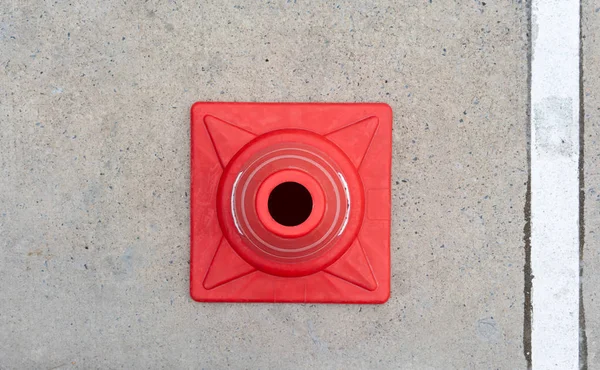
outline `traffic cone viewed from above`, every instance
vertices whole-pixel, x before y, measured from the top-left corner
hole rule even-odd
[[[196,301],[260,302],[383,303],[388,299],[390,292],[390,190],[392,112],[387,104],[265,103],[200,103],[191,108],[191,295]]]

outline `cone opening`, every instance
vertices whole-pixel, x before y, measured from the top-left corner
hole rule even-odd
[[[296,182],[285,182],[276,186],[271,192],[268,199],[268,209],[271,216],[276,222],[284,226],[297,226],[305,222],[309,217],[313,208],[313,200],[311,194],[305,186]]]

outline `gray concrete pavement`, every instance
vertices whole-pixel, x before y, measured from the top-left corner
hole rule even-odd
[[[179,0],[138,2],[111,1],[49,2],[6,0],[0,5],[0,368],[257,368],[266,369],[525,368],[523,343],[524,215],[527,176],[528,94],[527,90],[528,10],[522,2],[383,1],[311,3],[299,0],[250,2],[212,1],[196,4]],[[199,304],[188,296],[189,108],[197,100],[246,101],[384,101],[394,109],[392,268],[392,298],[382,306],[327,305]]]
[[[599,227],[600,223],[600,98],[600,37],[600,8],[596,2],[586,0],[582,2],[583,68],[583,105],[585,114],[584,127],[584,142],[585,160],[583,165],[585,200],[585,208],[584,213],[585,225],[582,267],[582,291],[585,313],[585,336],[587,347],[587,361],[589,369],[595,369],[600,368],[600,235]]]

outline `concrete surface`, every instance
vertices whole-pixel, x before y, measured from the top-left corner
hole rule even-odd
[[[528,9],[522,2],[442,1],[309,2],[301,0],[248,2],[210,1],[199,4],[181,1],[7,1],[0,2],[0,320],[0,368],[223,368],[302,369],[310,367],[335,369],[374,368],[524,368],[524,214],[527,176],[527,95]],[[197,304],[188,297],[188,255],[189,107],[196,100],[251,101],[384,101],[394,107],[393,262],[392,299],[382,306],[323,305]]]
[[[583,66],[584,118],[584,149],[585,153],[583,167],[584,179],[585,203],[584,217],[585,221],[584,242],[582,266],[582,289],[585,314],[585,340],[587,347],[587,361],[589,369],[600,369],[600,199],[600,71],[598,67],[600,63],[600,7],[598,3],[590,0],[583,0],[582,4]]]

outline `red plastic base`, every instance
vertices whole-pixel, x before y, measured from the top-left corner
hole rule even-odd
[[[191,139],[191,296],[198,301],[263,302],[376,303],[384,303],[390,295],[390,192],[392,111],[386,104],[258,103],[197,103],[192,108]],[[287,182],[294,182],[301,185],[310,195],[312,203],[310,214],[298,225],[284,225],[276,221],[269,208],[270,195],[277,186]]]

